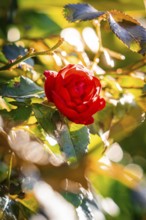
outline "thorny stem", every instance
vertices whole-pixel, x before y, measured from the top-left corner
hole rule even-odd
[[[25,55],[19,58],[19,57],[13,62],[1,67],[0,68],[0,72],[1,70],[5,70],[9,69],[23,61],[28,59],[29,58],[40,55],[45,55],[52,54],[52,50],[53,51],[59,47],[63,42],[63,41],[62,37],[53,47],[45,51],[38,52],[34,52],[31,50]]]

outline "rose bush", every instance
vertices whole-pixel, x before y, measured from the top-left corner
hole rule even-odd
[[[79,64],[75,65],[73,64],[69,64],[58,72],[59,73],[52,71],[46,70],[44,73],[46,77],[45,84],[45,92],[49,102],[53,102],[62,114],[72,121],[78,124],[83,124],[87,125],[93,123],[94,120],[92,116],[98,111],[102,110],[105,106],[105,100],[99,96],[101,88],[100,81],[95,77],[93,75],[91,71]]]

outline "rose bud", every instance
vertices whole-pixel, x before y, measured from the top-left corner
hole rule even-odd
[[[79,64],[73,65],[75,64],[69,64],[58,72],[51,71],[47,70],[43,73],[46,77],[45,84],[45,92],[49,102],[53,102],[60,112],[70,120],[78,124],[83,124],[87,125],[94,122],[92,115],[101,110],[105,107],[105,100],[99,96],[101,88],[101,85],[99,79],[93,75],[91,71]]]

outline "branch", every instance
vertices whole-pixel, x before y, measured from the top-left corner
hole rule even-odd
[[[63,38],[60,38],[58,42],[51,48],[49,50],[38,52],[33,52],[33,49],[31,48],[26,55],[22,56],[19,56],[15,61],[4,66],[0,67],[0,72],[1,70],[5,70],[9,69],[23,61],[27,60],[29,58],[34,57],[40,55],[46,55],[50,54],[51,56],[52,52],[53,51],[59,47],[63,42]]]

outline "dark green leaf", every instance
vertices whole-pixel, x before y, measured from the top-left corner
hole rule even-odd
[[[0,162],[0,182],[1,182],[5,179],[7,178],[8,174],[7,175],[8,169],[8,168],[6,164],[2,162]]]
[[[96,10],[95,8],[88,4],[84,3],[80,4],[69,4],[64,6],[64,15],[67,20],[72,22],[76,21],[80,20],[78,21],[82,21],[91,20],[97,18],[103,15],[104,13],[105,15],[105,12],[101,12]]]
[[[4,197],[0,197],[0,219],[5,220],[14,220],[18,219],[19,213],[18,205],[12,200],[8,198],[10,197],[6,196]]]
[[[84,213],[85,213],[87,219],[90,220],[94,220],[94,217],[90,206],[89,205],[88,201],[85,199],[82,201],[81,208],[82,208]]]
[[[22,211],[24,211],[26,216],[26,214],[31,215],[29,214],[37,212],[38,208],[38,203],[33,194],[33,193],[30,192],[29,194],[29,192],[24,194],[24,198],[20,199],[22,198],[18,198],[16,199],[18,204],[21,204],[22,209],[25,209]]]
[[[61,119],[59,114],[57,110],[46,105],[40,104],[35,103],[34,105],[33,103],[33,109],[35,116],[39,123],[46,132],[50,134],[54,135],[54,133],[57,128],[57,123],[60,123]]]
[[[19,72],[15,70],[3,70],[1,71],[0,72],[0,79],[5,81],[11,79],[15,78],[13,77],[18,77],[19,76]]]
[[[0,95],[4,97],[18,98],[22,99],[23,98],[29,98],[36,97],[40,98],[40,97],[44,96],[44,92],[43,88],[40,87],[31,80],[30,79],[23,76],[21,76],[20,79],[20,81],[13,81],[11,82],[7,85],[3,86],[1,90],[0,91]]]
[[[57,140],[58,144],[59,144],[61,149],[65,154],[69,162],[74,162],[81,158],[85,153],[87,151],[87,147],[89,142],[89,136],[87,128],[85,126],[77,125],[72,123],[69,127],[65,125],[61,118],[59,113],[57,110],[46,105],[40,104],[33,104],[33,109],[35,116],[42,127],[46,132],[53,135]]]
[[[83,198],[81,194],[77,194],[70,192],[63,192],[62,194],[65,199],[69,202],[75,207],[77,207],[81,205]]]
[[[89,132],[87,127],[85,126],[79,125],[72,123],[70,126],[70,134],[72,142],[74,146],[75,151],[78,158],[81,158],[87,151],[87,147],[89,143]]]
[[[53,21],[50,17],[43,13],[34,11],[34,10],[22,10],[17,13],[16,20],[18,27],[20,26],[22,33],[23,34],[28,37],[28,36],[31,37],[37,38],[38,37],[42,37],[49,34],[53,34],[58,32],[61,30],[60,26]]]
[[[111,29],[116,36],[130,49],[135,52],[137,52],[143,55],[145,55],[146,51],[146,29],[139,24],[136,20],[129,16],[124,14],[124,13],[117,11],[110,11],[108,14],[108,21]]]
[[[89,143],[89,135],[87,127],[81,125],[77,125],[73,123],[69,126],[69,128],[65,125],[62,126],[58,131],[58,142],[60,146],[61,146],[64,153],[69,157],[71,162],[74,162],[71,160],[79,160],[84,156],[87,151],[87,147]]]
[[[0,63],[5,63],[5,65],[8,61],[2,52],[0,52]]]
[[[19,123],[25,121],[30,117],[31,111],[32,111],[31,106],[26,106],[22,105],[22,106],[12,110],[8,112],[9,111],[4,110],[0,110],[0,115],[1,115],[5,118],[11,120],[13,120],[18,123],[19,121]]]
[[[120,213],[118,217],[119,220],[127,219],[128,220],[133,219],[134,213],[135,212],[137,212],[136,203],[137,202],[137,198],[134,198],[132,200],[132,194],[131,190],[119,182],[118,181],[114,181],[111,185],[110,190],[109,188],[108,196],[112,198],[115,203],[118,204],[120,211]],[[138,219],[141,219],[139,216]],[[135,199],[136,199],[136,201],[134,201]],[[124,203],[122,202],[125,201]]]
[[[56,135],[57,140],[61,148],[61,149],[65,154],[67,158],[70,163],[74,163],[77,162],[77,156],[75,151],[74,146],[72,142],[68,127],[64,123],[64,125],[58,127]]]
[[[137,157],[137,153],[140,157],[146,158],[146,149],[145,151],[146,143],[146,137],[145,139],[146,135],[145,136],[146,128],[146,119],[141,125],[136,128],[133,132],[123,139],[122,140],[120,143],[120,146],[133,157],[136,155]],[[145,170],[146,168],[146,164],[143,164],[143,161],[141,161],[141,165],[145,166],[144,167]]]
[[[68,128],[62,121],[58,111],[55,109],[45,105],[41,104],[33,104],[33,109],[35,116],[42,127],[47,133],[53,135],[57,140],[57,141],[60,146],[61,150],[62,151],[64,152],[69,162],[75,162],[76,160],[76,156],[73,144],[71,140],[70,134]]]
[[[3,52],[8,60],[15,60],[19,55],[23,55],[22,56],[26,55],[27,51],[27,49],[21,46],[18,46],[14,44],[10,44],[8,45],[4,45],[3,48]],[[34,62],[32,58],[30,58],[24,61],[25,62],[32,66],[34,65]]]
[[[0,219],[5,220],[25,220],[30,218],[30,216],[36,212],[38,207],[37,205],[38,205],[35,199],[32,194],[22,199],[22,200],[18,198],[11,199],[7,196],[0,197]]]

